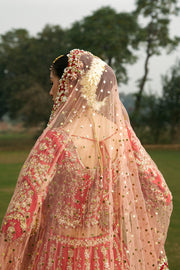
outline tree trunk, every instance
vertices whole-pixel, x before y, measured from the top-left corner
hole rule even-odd
[[[134,112],[134,118],[135,120],[137,115],[138,115],[140,108],[142,96],[144,90],[145,84],[146,83],[149,71],[148,65],[149,67],[149,63],[150,57],[153,55],[150,52],[151,43],[151,39],[149,39],[147,45],[146,53],[146,57],[144,65],[144,74],[140,82],[139,88],[139,92],[136,95],[135,107]]]

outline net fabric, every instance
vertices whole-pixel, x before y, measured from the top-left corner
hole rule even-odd
[[[0,243],[0,257],[1,269],[34,269],[90,269],[135,270],[168,269],[164,246],[172,209],[172,196],[161,173],[136,136],[131,126],[127,112],[119,99],[116,78],[113,71],[107,64],[97,57],[86,51],[75,49],[68,54],[69,63],[61,79],[57,96],[48,125],[37,141],[26,161],[20,173],[16,187],[2,224]]]

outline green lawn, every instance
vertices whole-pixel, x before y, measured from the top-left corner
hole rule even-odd
[[[166,250],[169,262],[169,264],[170,270],[179,270],[180,268],[180,151],[170,150],[150,150],[152,151],[148,151],[153,159],[156,163],[163,174],[170,189],[172,193],[173,197],[173,211],[167,239],[166,244]]]
[[[180,270],[180,235],[179,231],[180,225],[180,173],[179,169],[180,167],[180,151],[172,150],[148,150],[151,156],[158,166],[160,170],[163,174],[173,195],[174,207],[167,239],[166,244],[166,250],[169,262],[170,270]],[[2,220],[11,197],[13,193],[14,186],[15,186],[20,169],[24,161],[28,154],[28,151],[14,151],[16,152],[5,150],[7,151],[0,152],[0,221]]]
[[[25,159],[28,154],[28,153],[23,151],[9,152],[8,151],[4,152],[1,151],[0,154],[0,222],[1,222],[13,192],[20,170]]]

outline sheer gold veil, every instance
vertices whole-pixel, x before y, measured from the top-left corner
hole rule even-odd
[[[69,53],[70,65],[65,72],[63,80],[67,73],[67,99],[61,106],[50,124],[51,129],[58,128],[61,126],[68,134],[76,148],[79,158],[84,166],[91,169],[99,168],[102,178],[104,182],[104,189],[107,188],[106,192],[104,206],[102,202],[103,215],[100,222],[104,224],[103,230],[107,232],[111,232],[112,242],[116,222],[117,226],[115,230],[119,230],[122,248],[124,242],[128,252],[128,259],[130,263],[130,269],[156,269],[156,265],[161,258],[165,258],[164,247],[170,215],[172,210],[171,197],[170,193],[163,177],[157,167],[143,147],[132,129],[127,112],[120,100],[118,94],[116,77],[113,71],[107,64],[97,57],[88,52],[78,50],[74,50]]]

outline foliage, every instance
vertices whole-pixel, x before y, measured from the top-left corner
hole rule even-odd
[[[71,29],[63,29],[59,26],[54,26],[46,25],[42,31],[35,37],[31,37],[26,29],[15,29],[6,33],[1,36],[0,49],[0,86],[1,84],[0,95],[1,100],[0,118],[7,112],[12,119],[19,118],[29,125],[36,125],[42,122],[46,123],[49,116],[51,106],[48,95],[49,85],[49,67],[55,57],[61,54],[67,53],[71,49],[77,47],[89,50],[98,55],[112,65],[121,81],[127,80],[127,74],[125,64],[134,62],[135,58],[130,47],[135,36],[135,32],[137,27],[136,18],[130,14],[126,13],[117,14],[113,9],[107,7],[98,10],[91,16],[86,17],[82,22],[76,22]]]
[[[137,36],[137,43],[143,44],[145,48],[146,55],[144,65],[144,73],[142,77],[138,82],[139,90],[136,95],[135,111],[134,112],[135,116],[137,116],[140,109],[141,100],[144,90],[145,84],[148,78],[149,68],[149,62],[151,58],[155,55],[160,55],[162,50],[163,49],[167,49],[168,54],[173,51],[179,43],[180,40],[178,36],[171,39],[169,29],[170,20],[173,15],[178,15],[179,11],[177,4],[179,0],[136,0],[136,6],[135,15],[140,18],[144,18],[146,23],[141,28]]]
[[[47,26],[37,36],[36,38],[29,36],[28,32],[24,29],[16,29],[8,32],[1,36],[0,53],[0,59],[2,59],[0,66],[1,75],[0,80],[1,87],[0,92],[0,96],[2,99],[3,106],[0,112],[0,117],[1,117],[8,112],[12,118],[20,117],[23,121],[29,125],[34,125],[47,120],[50,110],[50,103],[48,95],[49,87],[49,67],[55,57],[59,54],[64,53],[65,41],[66,43],[65,35],[65,31],[58,26]]]
[[[47,123],[52,105],[48,95],[49,87],[49,68],[52,62],[58,55],[66,53],[70,50],[77,47],[91,52],[103,59],[115,70],[117,77],[120,83],[127,81],[128,77],[126,68],[128,63],[132,64],[136,61],[135,50],[139,48],[139,45],[143,45],[146,49],[145,69],[143,77],[139,82],[139,92],[132,96],[132,94],[120,93],[120,97],[124,100],[124,104],[131,116],[132,123],[139,137],[146,143],[169,143],[178,141],[179,123],[179,81],[180,64],[175,66],[171,74],[163,76],[163,97],[158,97],[144,93],[144,87],[148,77],[150,57],[161,54],[162,47],[170,52],[175,48],[178,43],[179,39],[170,37],[169,29],[170,15],[178,13],[177,4],[177,0],[136,0],[136,9],[134,13],[117,12],[113,9],[109,7],[104,7],[95,11],[89,16],[80,21],[75,22],[69,29],[63,29],[59,26],[46,25],[43,30],[34,37],[31,37],[26,29],[15,29],[2,35],[0,41],[0,118],[7,113],[11,119],[20,119],[27,126],[42,126]],[[137,22],[137,18],[141,18],[145,18],[144,25],[140,27]]]
[[[142,104],[139,113],[136,117],[136,123],[135,127],[134,127],[138,135],[142,142],[147,144],[148,143],[154,144],[161,143],[170,143],[169,139],[168,138],[168,129],[167,125],[168,125],[165,111],[166,111],[165,105],[162,101],[161,97],[156,97],[156,96],[152,94],[148,94],[144,93],[142,97]],[[134,114],[132,112],[132,117],[133,121]]]
[[[164,109],[166,116],[170,129],[170,133],[171,141],[175,141],[177,132],[177,129],[180,123],[180,61],[178,61],[172,68],[169,74],[162,76],[163,90],[162,101],[164,105]]]
[[[1,87],[0,91],[1,103],[0,117],[1,116],[8,111],[9,111],[9,99],[13,93],[14,88],[16,88],[16,76],[18,72],[21,73],[21,82],[24,81],[23,77],[25,66],[16,64],[22,62],[23,57],[22,53],[23,49],[26,45],[29,39],[29,37],[28,32],[24,29],[15,29],[17,30],[10,31],[5,34],[1,36],[0,51],[0,83]]]
[[[127,81],[127,77],[126,64],[135,62],[136,58],[134,54],[133,49],[137,48],[134,41],[135,41],[137,31],[139,27],[136,20],[136,16],[130,13],[118,13],[113,9],[109,7],[103,7],[96,11],[90,16],[85,17],[82,21],[75,22],[72,26],[68,33],[71,46],[71,48],[76,48],[76,47],[91,51],[93,53],[103,59],[113,68],[116,73],[117,78],[120,83]]]
[[[163,94],[159,97],[152,93],[148,94],[145,92],[142,96],[142,104],[138,114],[135,120],[132,118],[136,116],[130,112],[132,122],[135,123],[134,128],[142,142],[147,144],[148,143],[154,144],[161,143],[178,143],[180,142],[178,134],[180,131],[180,62],[172,68],[169,74],[162,76],[163,86]]]

